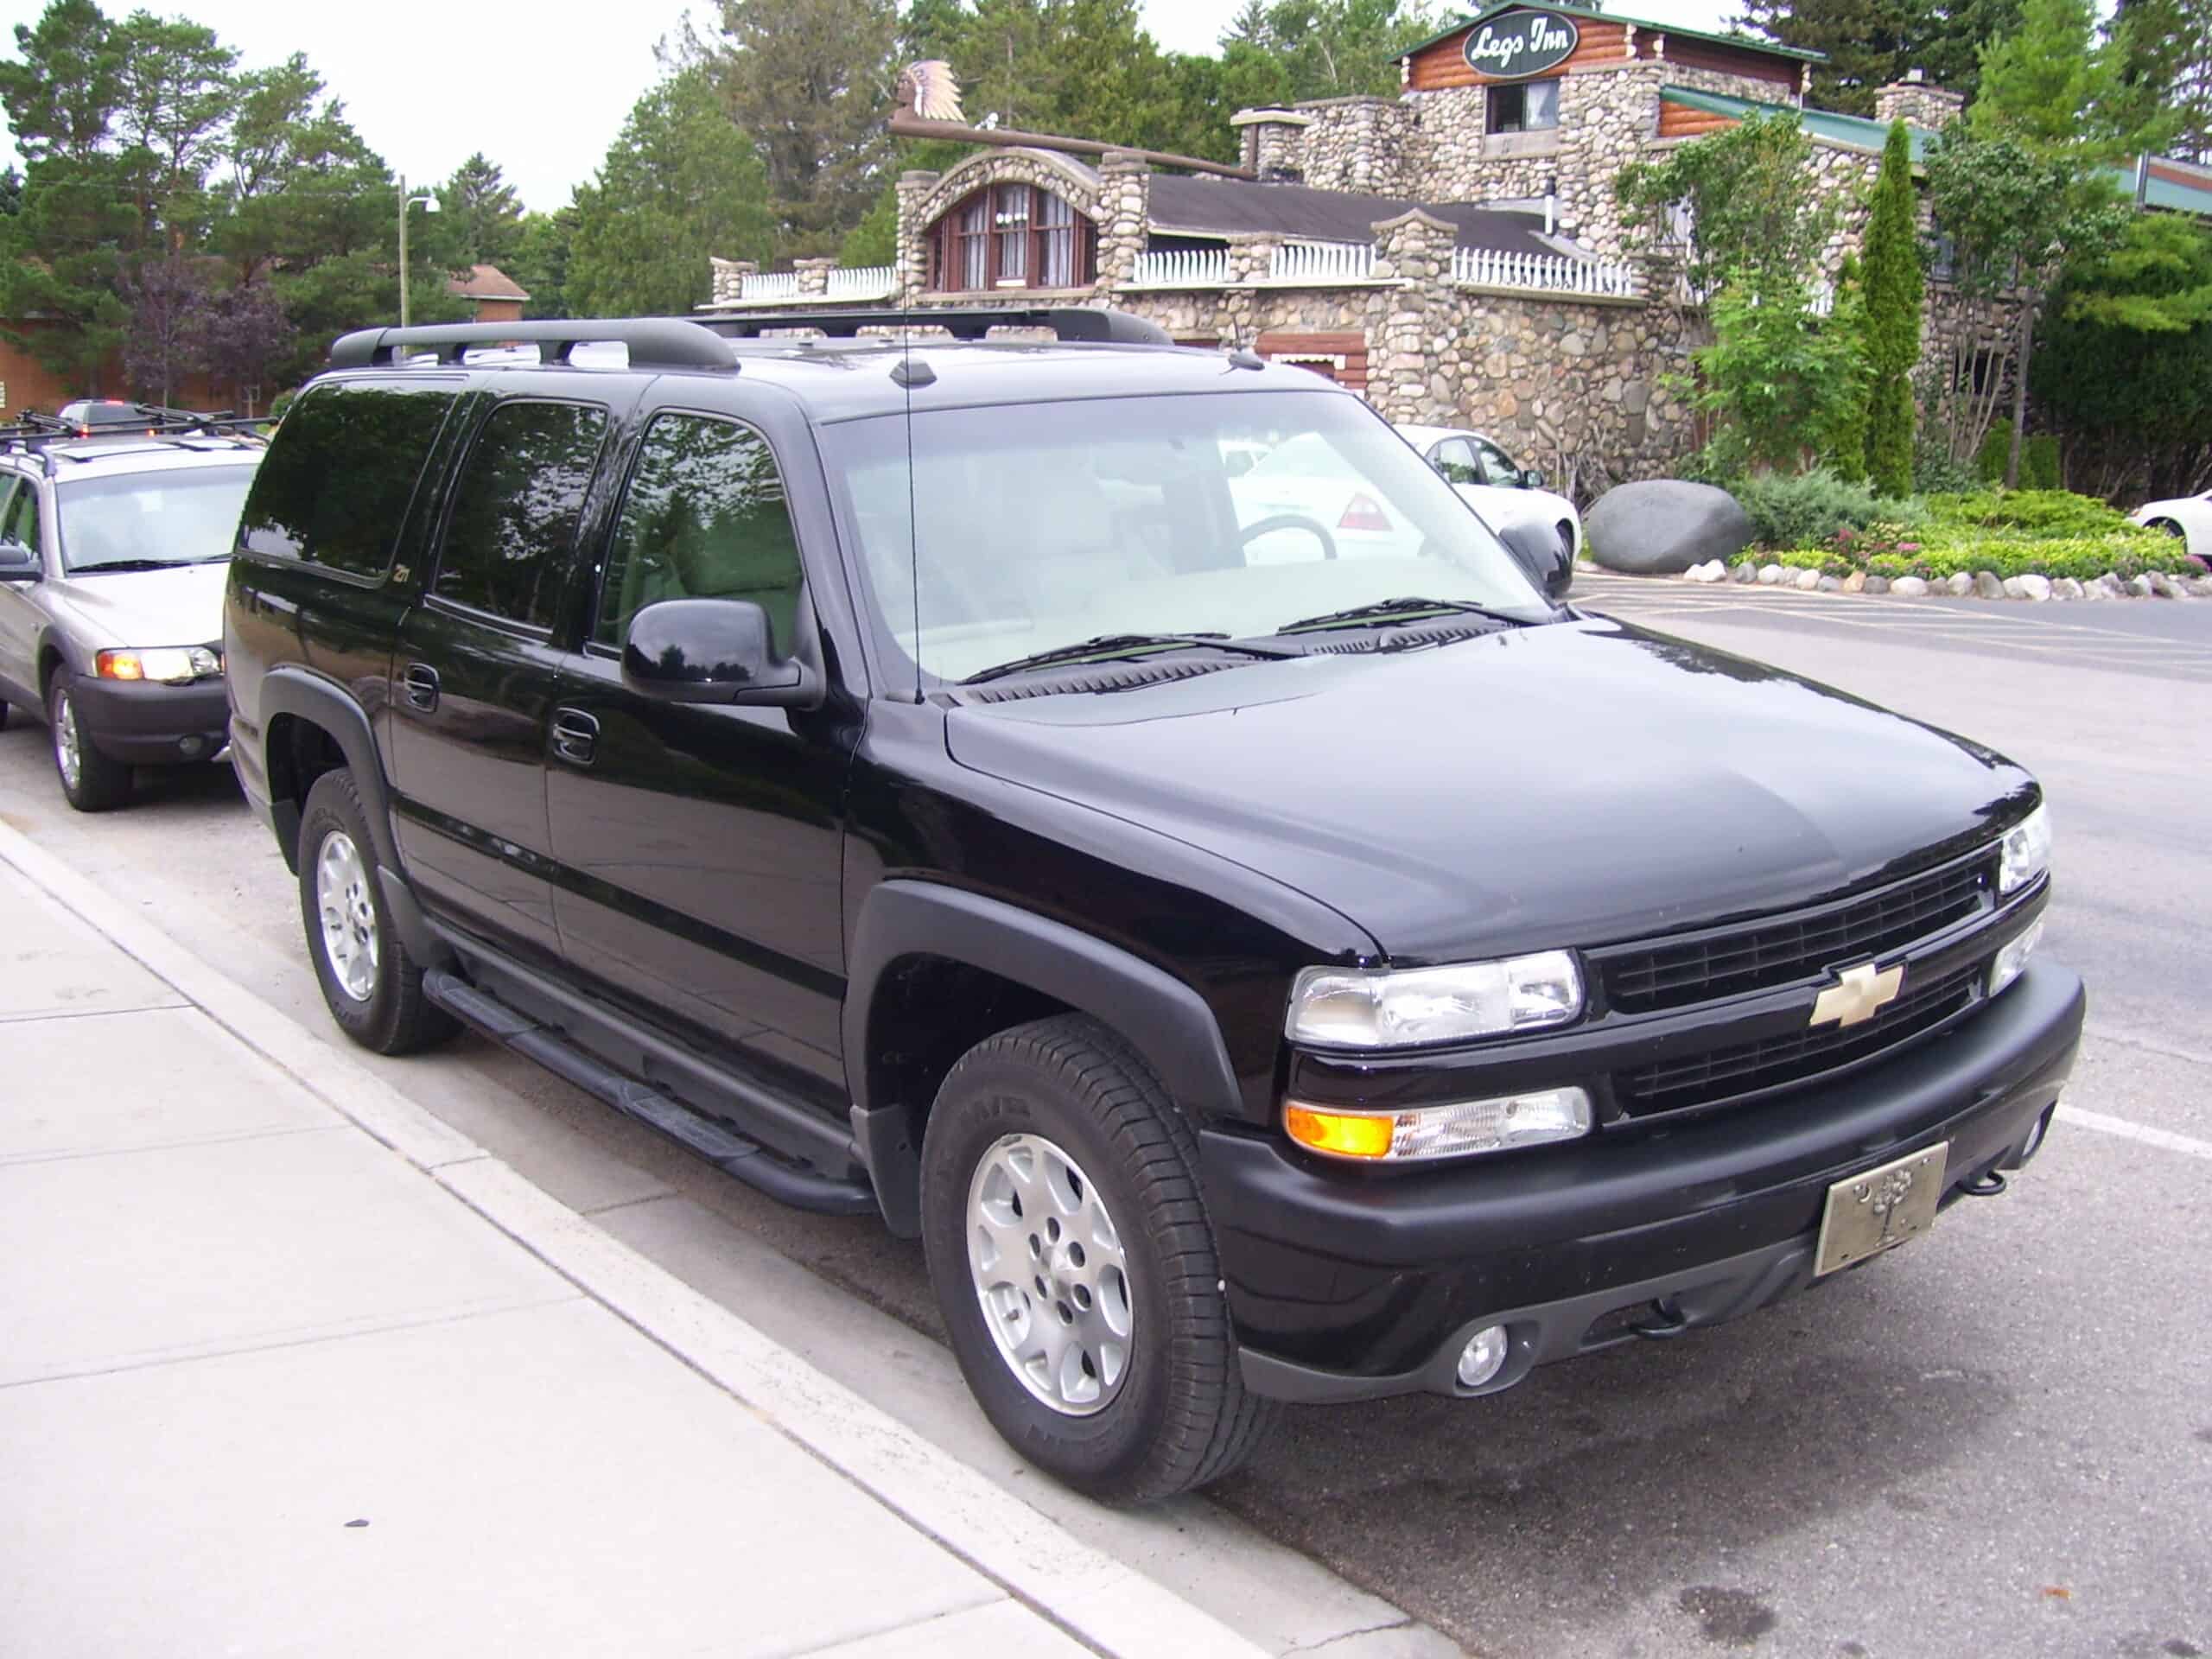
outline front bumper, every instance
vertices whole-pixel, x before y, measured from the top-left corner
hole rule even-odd
[[[1468,1332],[1487,1323],[1507,1323],[1514,1337],[1512,1358],[1483,1393],[1516,1382],[1532,1365],[1602,1347],[1635,1334],[1613,1316],[1666,1300],[1680,1325],[1719,1323],[1808,1283],[1821,1206],[1830,1184],[1939,1141],[1951,1142],[1944,1203],[2006,1162],[2056,1100],[2077,1051],[2086,999],[2077,976],[2040,960],[1969,1020],[1903,1055],[1840,1080],[1694,1121],[1601,1135],[1587,1141],[1433,1171],[1351,1172],[1303,1157],[1279,1139],[1210,1128],[1200,1135],[1202,1175],[1249,1387],[1260,1394],[1302,1400],[1347,1400],[1426,1389],[1459,1394],[1452,1364]]]
[[[213,760],[226,743],[229,715],[225,681],[218,676],[179,686],[154,682],[79,678],[71,690],[81,732],[103,753],[118,761],[142,766]]]

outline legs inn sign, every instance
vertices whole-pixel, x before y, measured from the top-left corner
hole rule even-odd
[[[1529,9],[1503,12],[1469,31],[1464,44],[1468,67],[1496,79],[1516,79],[1539,74],[1562,63],[1573,54],[1580,40],[1577,24],[1570,17]]]

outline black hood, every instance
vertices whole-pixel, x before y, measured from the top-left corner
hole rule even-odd
[[[1334,907],[1370,932],[1392,959],[1413,963],[1557,945],[1595,945],[1813,901],[1884,874],[1901,874],[1996,836],[2038,798],[2029,774],[1981,747],[1781,671],[1605,619],[1586,619],[1391,655],[1324,655],[1253,664],[1115,693],[1051,696],[956,710],[946,728],[952,757],[978,772],[1048,791],[1205,847]]]

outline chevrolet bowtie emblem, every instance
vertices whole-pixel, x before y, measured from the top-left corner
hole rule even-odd
[[[1815,1001],[1809,1023],[1815,1027],[1832,1021],[1845,1028],[1864,1021],[1896,999],[1902,987],[1904,969],[1902,963],[1878,972],[1871,962],[1842,971],[1836,984],[1822,990]]]

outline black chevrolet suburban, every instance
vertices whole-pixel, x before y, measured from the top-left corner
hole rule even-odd
[[[2041,1144],[2079,1041],[2082,984],[2034,950],[2050,891],[2048,829],[2036,781],[1989,749],[1776,670],[1557,603],[1556,549],[1507,544],[1355,394],[1248,353],[1185,351],[1135,317],[1085,310],[933,313],[927,340],[870,337],[881,315],[448,326],[349,334],[286,418],[242,516],[225,623],[236,768],[297,875],[308,944],[333,1016],[357,1042],[393,1054],[473,1027],[783,1200],[918,1237],[964,1375],[1007,1440],[1061,1480],[1114,1502],[1149,1500],[1219,1478],[1249,1453],[1279,1402],[1501,1391],[1543,1363],[1736,1318],[1918,1236],[1958,1197],[1995,1193]]]

